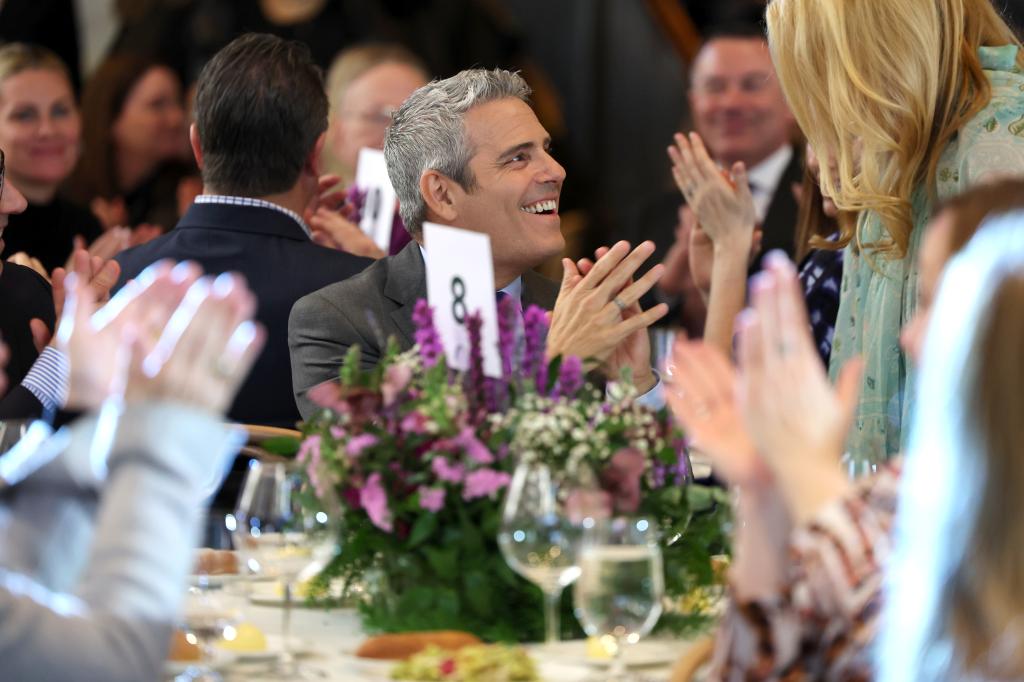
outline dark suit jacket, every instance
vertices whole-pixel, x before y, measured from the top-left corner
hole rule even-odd
[[[116,290],[149,265],[161,259],[197,261],[209,275],[230,271],[242,273],[258,300],[256,317],[267,329],[267,344],[227,414],[230,419],[244,423],[294,427],[299,415],[292,394],[292,384],[287,342],[287,321],[292,305],[304,295],[360,272],[370,261],[314,244],[296,222],[283,213],[268,208],[209,204],[193,204],[174,230],[150,242],[124,252],[116,257],[123,269]]]
[[[304,417],[315,411],[315,407],[305,396],[309,389],[328,380],[336,379],[345,355],[353,344],[361,347],[363,367],[371,367],[377,363],[383,353],[388,338],[394,336],[403,350],[413,346],[415,329],[411,316],[416,302],[427,297],[425,264],[418,244],[412,241],[399,254],[378,261],[356,277],[326,287],[302,298],[295,305],[290,316],[288,339],[291,356],[295,398]],[[559,285],[529,270],[523,274],[523,306],[538,305],[549,310],[553,308],[559,289]]]

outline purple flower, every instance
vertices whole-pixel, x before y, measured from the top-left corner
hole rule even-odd
[[[342,396],[342,390],[340,384],[335,380],[328,380],[311,388],[306,395],[310,401],[322,408],[328,409],[338,413],[343,412],[346,408],[346,403]]]
[[[446,492],[444,488],[436,488],[420,487],[418,491],[419,495],[419,504],[421,508],[436,513],[444,506]]]
[[[405,389],[409,384],[412,378],[412,369],[407,365],[403,364],[389,365],[385,370],[381,388],[384,407],[391,407],[396,401],[398,397]]]
[[[415,341],[419,348],[424,367],[429,368],[437,364],[444,351],[442,343],[433,321],[433,309],[425,299],[419,299],[415,305],[413,313],[413,320],[416,328],[415,335]]]
[[[352,437],[347,444],[346,451],[351,458],[358,458],[362,454],[364,450],[377,444],[379,440],[376,436],[366,433]]]
[[[469,404],[471,415],[478,413],[483,402],[484,382],[482,344],[481,332],[482,328],[482,318],[478,312],[467,314],[465,321],[470,346],[469,367],[464,386]]]
[[[465,474],[463,465],[451,465],[445,457],[435,457],[431,463],[431,468],[434,474],[442,481],[453,483],[457,483],[462,482]]]
[[[334,439],[339,440],[343,439],[346,435],[346,431],[341,427],[336,425],[332,425],[329,429],[330,434]]]
[[[574,398],[583,385],[583,381],[582,362],[578,356],[564,356],[559,371],[557,383],[554,390],[555,397]]]
[[[547,381],[547,361],[545,355],[545,337],[548,327],[547,312],[537,306],[532,305],[525,311],[524,324],[524,352],[522,372],[527,379],[532,379],[540,392],[545,390]]]
[[[372,523],[380,529],[386,532],[392,532],[392,517],[388,505],[387,495],[382,486],[380,472],[371,474],[360,491],[359,496],[360,504],[366,511]]]
[[[485,468],[472,472],[466,476],[463,491],[463,498],[468,501],[474,499],[487,496],[492,496],[507,485],[511,479],[507,473]]]
[[[361,222],[361,215],[363,207],[365,203],[366,191],[359,188],[353,184],[350,186],[345,195],[345,204],[342,210],[343,214],[348,220],[357,224]]]
[[[508,380],[512,377],[515,367],[515,359],[517,328],[521,320],[520,304],[513,296],[503,296],[498,305],[498,329],[499,353],[502,363],[503,379]]]

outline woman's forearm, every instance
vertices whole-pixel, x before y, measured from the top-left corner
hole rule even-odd
[[[728,357],[733,357],[733,333],[736,316],[742,311],[746,300],[746,283],[749,246],[716,245],[710,291],[708,299],[704,336],[705,343],[716,347]]]

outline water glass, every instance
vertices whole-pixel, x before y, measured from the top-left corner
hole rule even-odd
[[[622,655],[623,646],[634,644],[651,632],[663,610],[664,578],[658,530],[653,520],[642,518],[618,517],[607,519],[586,519],[579,554],[580,574],[574,589],[574,612],[588,636],[598,637],[614,656],[608,678],[618,680],[628,680]]]
[[[582,533],[582,526],[571,518],[567,507],[577,489],[558,480],[548,465],[533,461],[524,461],[517,466],[507,492],[498,539],[499,547],[508,565],[519,574],[539,587],[545,595],[545,641],[549,644],[559,641],[560,624],[559,617],[561,594],[579,575],[576,552]]]

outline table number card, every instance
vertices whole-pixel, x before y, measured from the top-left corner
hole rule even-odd
[[[484,372],[489,377],[500,378],[502,370],[497,346],[498,330],[492,257],[489,237],[484,234],[424,222],[428,302],[434,309],[434,322],[445,348],[449,366],[462,370],[469,369],[469,340],[464,318],[471,312],[479,311],[482,319],[481,330]]]
[[[387,172],[385,158],[382,151],[363,147],[359,153],[355,183],[356,187],[366,192],[360,224],[360,228],[370,237],[381,250],[387,252],[390,246],[393,218],[397,204],[397,197]]]

